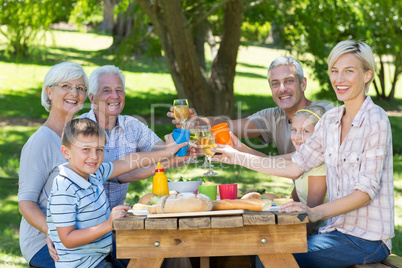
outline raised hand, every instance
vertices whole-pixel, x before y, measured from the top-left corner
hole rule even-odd
[[[194,120],[197,115],[196,111],[192,108],[190,108],[189,111],[189,115],[187,120]],[[172,124],[175,124],[177,128],[182,128],[182,125],[180,124],[180,120],[174,119],[173,121],[172,119]],[[173,106],[171,107],[170,108],[170,112],[167,113],[167,116],[171,118],[175,118],[174,115],[174,110]]]
[[[177,152],[180,148],[184,147],[189,144],[186,142],[178,144],[175,141],[173,137],[173,136],[172,132],[171,134],[168,134],[164,137],[166,142],[165,145],[165,149],[166,149],[172,153],[172,155]]]
[[[223,162],[221,163],[232,164],[236,164],[236,161],[240,154],[241,154],[239,151],[228,145],[224,145],[218,144],[218,147],[210,150],[216,151],[214,152],[219,153],[223,154],[221,155],[215,155],[212,157],[212,161]]]

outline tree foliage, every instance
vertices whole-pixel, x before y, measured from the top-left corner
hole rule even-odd
[[[68,15],[72,7],[72,1],[66,0],[61,1],[45,0],[35,1],[37,0],[0,0],[0,24],[6,26],[0,28],[0,32],[8,41],[7,51],[8,51],[15,55],[21,56],[25,55],[33,44],[42,38],[44,38],[44,32],[49,28],[50,24],[61,18],[66,18]]]
[[[245,1],[239,0],[207,1],[188,0],[184,1],[176,0],[138,0],[139,5],[149,18],[161,43],[166,61],[174,83],[180,98],[187,97],[199,113],[206,115],[216,114],[231,115],[234,109],[234,101],[233,86],[238,48],[240,44],[241,30]],[[217,12],[222,12],[222,27],[220,47],[208,73],[205,65],[204,38],[209,17]]]
[[[374,87],[379,98],[388,99],[393,99],[395,91],[395,85],[402,71],[402,42],[402,23],[401,16],[402,2],[397,0],[364,0],[346,1],[336,0],[324,1],[302,0],[304,1],[293,0],[278,3],[280,13],[274,17],[275,24],[283,26],[283,31],[279,32],[286,48],[297,53],[299,59],[314,70],[314,74],[319,81],[322,88],[321,95],[335,97],[329,83],[326,60],[333,46],[342,40],[351,39],[368,43],[378,57],[377,75],[374,82]]]

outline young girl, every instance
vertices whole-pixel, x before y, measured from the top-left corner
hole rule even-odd
[[[323,164],[306,172],[294,181],[295,187],[291,195],[291,197],[294,201],[301,202],[309,207],[315,207],[322,204],[324,200],[326,191],[326,179],[325,164]],[[294,114],[292,119],[291,140],[297,151],[298,151],[308,138],[313,134],[315,126],[326,111],[324,107],[315,105],[312,105],[298,111]],[[307,223],[307,233],[308,235],[317,233],[318,229],[326,224],[326,220],[321,220],[316,223]]]
[[[278,176],[296,178],[305,172],[324,163],[326,167],[328,203],[311,208],[300,202],[289,202],[281,207],[281,212],[307,212],[311,223],[323,219],[328,219],[327,225],[319,230],[319,234],[308,236],[308,253],[293,254],[300,267],[346,267],[357,264],[365,264],[381,262],[391,253],[391,240],[394,235],[394,200],[392,139],[390,123],[384,110],[378,106],[366,95],[375,73],[375,64],[373,54],[368,44],[349,40],[338,43],[332,50],[328,58],[328,69],[332,86],[339,100],[345,104],[327,112],[318,123],[313,134],[290,160],[290,155],[275,157],[262,157],[239,152],[232,148],[221,148],[214,151],[224,154],[213,158],[222,162],[242,165],[251,169]]]

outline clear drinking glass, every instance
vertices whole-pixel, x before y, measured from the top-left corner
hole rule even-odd
[[[214,136],[208,136],[210,137],[205,137],[201,138],[201,146],[204,153],[210,164],[209,169],[206,173],[202,174],[205,176],[211,176],[218,175],[218,173],[214,172],[211,167],[211,157],[216,153],[212,151],[211,148],[216,148],[217,146],[217,144]]]
[[[210,137],[212,134],[211,127],[207,125],[200,125],[199,128],[199,139],[198,144],[201,144],[201,139],[204,137]],[[208,160],[206,156],[204,162],[200,167],[203,168],[209,168],[210,166],[213,167],[213,166]]]
[[[196,144],[199,139],[199,122],[197,121],[189,121],[184,124],[184,128],[190,131],[190,135],[189,144],[190,149]],[[191,154],[190,153],[190,158],[184,163],[186,164],[193,163],[197,163],[200,161],[198,161],[191,156]]]
[[[177,99],[173,101],[174,115],[175,119],[180,121],[180,124],[184,124],[188,118],[189,116],[190,111],[189,110],[188,100],[186,99]]]

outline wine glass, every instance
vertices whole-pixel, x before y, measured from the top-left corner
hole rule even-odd
[[[212,136],[201,138],[201,146],[204,153],[210,164],[209,169],[206,173],[202,174],[205,176],[211,176],[218,175],[218,173],[214,172],[211,167],[211,157],[216,153],[212,151],[211,148],[216,148],[217,146],[217,144],[214,136],[210,135]]]
[[[189,116],[190,111],[189,110],[188,100],[186,99],[175,99],[173,103],[174,115],[175,119],[180,121],[180,124],[184,124],[188,118]]]
[[[199,139],[198,143],[200,144],[203,137],[210,137],[212,134],[211,127],[207,125],[202,125],[198,127],[199,131]],[[209,168],[210,166],[212,167],[215,165],[213,165],[209,162],[208,161],[207,157],[205,157],[204,163],[199,167],[204,168]]]
[[[190,131],[190,135],[189,142],[190,150],[199,139],[199,122],[197,121],[189,121],[185,123],[184,128]],[[186,164],[193,163],[197,163],[200,161],[198,161],[191,156],[191,154],[190,153],[190,158],[184,163]]]

